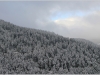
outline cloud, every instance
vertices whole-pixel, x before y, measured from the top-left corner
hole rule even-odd
[[[100,19],[100,11],[95,11],[91,14],[90,14],[84,18],[84,20],[92,25],[96,26],[99,25],[100,25],[100,21],[99,23]]]
[[[99,41],[100,36],[98,34],[100,31],[100,22],[99,24],[100,18],[100,2],[98,1],[7,1],[1,1],[0,4],[0,18],[6,21],[8,21],[17,25],[25,27],[40,29],[50,31],[52,31],[58,34],[69,37],[75,37],[89,39],[98,39]]]
[[[82,38],[89,39],[87,40],[95,41],[92,39],[98,39],[100,43],[100,38],[99,40],[100,36],[99,34],[100,30],[100,13],[98,10],[97,12],[93,12],[89,14],[91,15],[87,15],[83,17],[73,17],[65,19],[57,20],[55,20],[55,23],[59,25],[62,25],[68,28],[69,29],[69,33],[70,33],[69,37]],[[96,40],[95,42],[97,42]]]

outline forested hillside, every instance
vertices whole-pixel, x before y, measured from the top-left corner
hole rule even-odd
[[[52,32],[48,32],[46,31],[33,29],[22,27],[17,26],[8,22],[6,22],[2,20],[0,20],[0,74],[22,74],[47,74],[51,73],[58,74],[67,74],[65,73],[72,74],[86,74],[84,73],[92,74],[96,74],[100,73],[100,47],[96,45],[91,42],[86,42],[74,39],[75,38],[66,38],[62,36],[60,36]]]

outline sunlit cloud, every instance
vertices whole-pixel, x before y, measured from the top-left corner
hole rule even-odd
[[[96,12],[92,12],[88,15],[86,15],[82,17],[74,17],[63,19],[56,20],[54,21],[57,25],[61,25],[66,27],[66,29],[67,27],[70,33],[68,36],[78,38],[84,38],[90,40],[88,39],[92,40],[94,38],[99,39],[100,37],[100,35],[97,33],[100,32],[100,21],[99,23],[100,19],[100,12],[98,11]]]

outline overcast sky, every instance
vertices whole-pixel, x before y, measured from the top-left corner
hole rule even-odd
[[[94,42],[99,43],[100,41],[100,1],[93,0],[91,1],[82,0],[70,1],[64,1],[60,0],[62,1],[13,1],[0,1],[0,19],[2,19],[4,20],[20,26],[31,28],[33,28],[45,30],[54,32],[65,37],[82,38],[90,40]]]

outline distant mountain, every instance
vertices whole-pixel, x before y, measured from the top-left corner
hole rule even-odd
[[[34,29],[22,27],[17,26],[9,22],[6,22],[2,20],[0,20],[0,74],[50,74],[48,73],[53,74],[99,74],[100,72],[100,47],[97,45],[92,43],[87,40],[78,39],[74,38],[66,38],[62,36],[56,34],[52,32],[49,32],[41,30]]]
[[[100,43],[97,44],[100,45]]]
[[[77,41],[87,43],[90,45],[95,46],[97,46],[97,44],[88,40],[80,38],[73,38]]]

